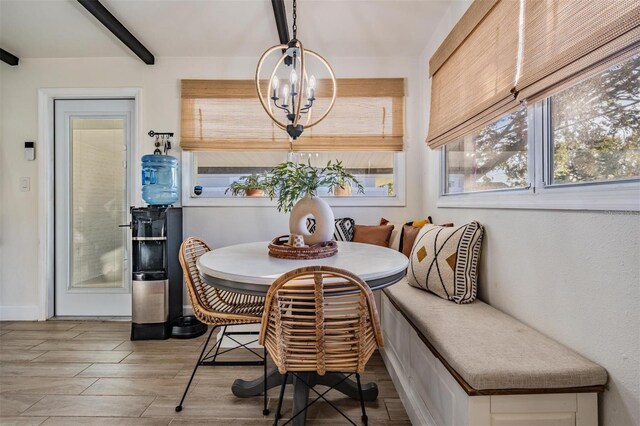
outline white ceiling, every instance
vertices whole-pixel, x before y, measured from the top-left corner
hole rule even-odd
[[[102,0],[103,4],[156,56],[257,56],[269,46],[279,43],[270,0]],[[329,56],[395,56],[418,55],[453,0],[298,0],[298,37],[308,48]],[[22,58],[85,57],[107,57],[134,56],[127,48],[75,0],[0,0],[0,47]],[[291,14],[291,0],[285,0],[287,11]]]

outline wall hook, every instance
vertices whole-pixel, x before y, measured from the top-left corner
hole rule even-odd
[[[171,148],[171,143],[170,138],[172,138],[174,134],[173,132],[156,132],[151,130],[147,133],[151,137],[155,137],[155,146],[154,155],[162,155],[164,152],[165,156]]]

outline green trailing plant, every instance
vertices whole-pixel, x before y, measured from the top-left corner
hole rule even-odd
[[[394,196],[394,191],[393,184],[394,183],[390,182],[389,183],[379,186],[379,188],[387,188],[387,195],[390,196]]]
[[[244,195],[251,191],[256,190],[267,192],[269,187],[268,183],[269,177],[267,173],[263,173],[253,174],[242,176],[236,181],[232,182],[229,187],[225,191],[226,195],[229,191],[233,196]]]
[[[330,193],[334,192],[335,188],[339,186],[349,186],[356,187],[358,193],[364,193],[364,188],[353,175],[347,172],[340,161],[329,161],[325,167],[315,167],[309,163],[284,162],[275,167],[269,174],[267,193],[271,199],[278,198],[277,210],[283,212],[290,212],[296,202],[305,195],[316,196],[318,188],[327,187]]]

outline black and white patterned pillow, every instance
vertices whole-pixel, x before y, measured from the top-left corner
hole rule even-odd
[[[337,241],[352,241],[354,236],[355,222],[352,218],[335,218],[335,224],[334,235],[333,239]],[[307,228],[310,233],[315,232],[316,222],[314,218],[307,218]]]
[[[470,303],[476,299],[479,261],[484,229],[480,223],[474,221],[465,225],[456,227],[447,227],[428,224],[423,226],[417,236],[411,253],[407,276],[409,285],[429,291],[444,299],[450,300],[459,304]]]

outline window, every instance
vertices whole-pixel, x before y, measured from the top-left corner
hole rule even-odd
[[[640,55],[635,55],[535,103],[503,117],[443,147],[441,166],[442,185],[439,206],[468,207],[557,208],[608,210],[640,210]],[[490,194],[468,194],[488,191]],[[525,188],[529,191],[512,191]]]
[[[444,147],[445,153],[445,182],[444,193],[448,194],[481,191],[520,188],[526,187],[528,183],[527,110],[522,108]]]
[[[194,173],[194,185],[202,186],[202,192],[197,196],[191,187],[191,198],[233,197],[230,193],[225,193],[230,184],[235,181],[241,176],[256,173],[267,172],[279,163],[289,160],[299,162],[309,162],[314,166],[322,167],[329,161],[341,160],[347,171],[356,177],[364,187],[364,194],[358,194],[354,190],[351,195],[355,197],[374,197],[378,198],[395,197],[395,188],[397,180],[396,165],[396,156],[401,154],[390,152],[341,152],[337,153],[323,152],[297,152],[293,153],[279,152],[194,152],[191,157],[193,162],[192,169]],[[320,188],[319,195],[330,196],[327,188]]]
[[[443,147],[439,174],[441,178],[439,206],[466,207],[558,208],[596,210],[640,210],[640,94],[639,41],[640,37],[640,2],[632,0],[604,1],[475,0],[470,6],[429,60],[431,87],[427,144],[432,149]],[[519,116],[512,113],[521,105],[528,110]]]
[[[404,94],[405,82],[403,78],[374,78],[370,79],[338,79],[339,93],[334,107],[326,119],[316,126],[307,129],[301,138],[291,143],[284,131],[276,127],[262,109],[256,95],[255,82],[251,80],[182,80],[181,85],[181,139],[183,176],[182,199],[184,205],[255,206],[270,205],[268,197],[260,196],[243,197],[225,193],[229,185],[243,176],[270,171],[278,164],[287,161],[309,162],[314,166],[324,166],[329,161],[338,160],[364,187],[364,194],[346,191],[339,194],[328,194],[328,188],[320,188],[318,194],[329,197],[330,204],[338,206],[404,206]],[[318,104],[329,101],[330,93],[321,89],[325,83],[319,79],[316,93]]]
[[[551,114],[551,149],[552,157],[549,183],[553,185],[623,180],[640,176],[640,54],[630,59],[551,97],[549,103]]]

